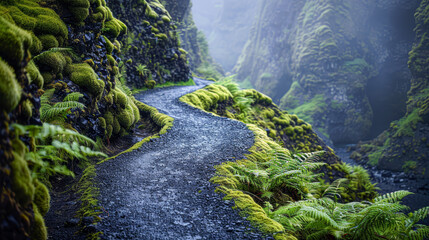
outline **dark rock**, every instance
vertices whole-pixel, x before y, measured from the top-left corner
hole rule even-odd
[[[71,219],[70,219],[64,223],[64,226],[67,227],[71,227],[76,226],[78,225],[80,220],[75,218]]]

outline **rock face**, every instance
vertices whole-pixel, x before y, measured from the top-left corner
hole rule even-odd
[[[411,72],[411,87],[408,93],[406,111],[405,115],[400,119],[391,123],[390,128],[380,135],[374,140],[367,142],[360,143],[357,150],[352,154],[352,158],[359,161],[363,161],[373,165],[377,165],[381,168],[396,171],[412,172],[429,177],[429,172],[427,168],[429,161],[429,144],[428,140],[429,132],[429,90],[428,61],[429,39],[427,36],[429,24],[428,25],[429,15],[428,10],[429,4],[429,0],[423,0],[415,15],[416,28],[415,29],[415,43],[409,55],[408,65]]]
[[[112,0],[108,2],[112,9],[113,13],[125,23],[129,27],[127,37],[122,41],[124,45],[122,53],[124,57],[125,70],[128,74],[127,83],[138,88],[145,87],[152,87],[151,79],[157,83],[188,81],[190,74],[187,64],[186,52],[180,49],[180,43],[176,25],[172,21],[172,17],[162,4],[155,0],[141,1],[135,0],[129,1],[125,4],[120,0]],[[183,7],[179,2],[175,2],[171,9],[180,16],[184,16],[180,11]],[[142,69],[138,66],[144,66],[149,72],[142,74]]]
[[[376,135],[388,126],[389,122],[399,117],[405,109],[405,100],[410,74],[406,66],[407,52],[412,46],[413,13],[418,6],[418,1],[368,1],[346,0],[269,1],[264,0],[259,11],[259,19],[255,24],[247,44],[235,68],[238,80],[250,82],[257,89],[269,95],[285,109],[312,123],[313,127],[326,136],[330,136],[334,143],[354,142]]]
[[[215,61],[221,65],[225,71],[231,71],[236,63],[247,40],[256,15],[258,7],[261,1],[257,0],[250,1],[242,0],[211,0],[209,1],[194,1],[193,6],[193,15],[198,27],[207,37],[211,55]]]
[[[166,7],[169,11],[176,12],[178,16],[173,16],[173,19],[179,23],[178,31],[180,35],[181,44],[182,48],[186,50],[190,67],[193,72],[198,75],[207,78],[220,79],[223,75],[222,67],[215,63],[209,53],[208,43],[204,34],[198,30],[194,22],[191,10],[193,5],[189,1],[171,0],[166,2]]]

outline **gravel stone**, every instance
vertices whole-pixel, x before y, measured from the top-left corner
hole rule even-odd
[[[140,150],[125,154],[99,165],[97,169],[97,182],[100,189],[99,203],[109,214],[99,224],[98,229],[103,232],[102,239],[272,239],[251,227],[249,222],[241,217],[236,210],[232,209],[233,201],[222,201],[222,195],[214,192],[215,186],[208,181],[216,170],[212,167],[232,158],[240,159],[254,143],[254,134],[241,122],[221,117],[217,117],[179,102],[178,98],[212,83],[204,80],[195,79],[197,86],[173,87],[148,91],[136,96],[137,99],[176,119],[173,128],[159,138],[144,144]]]

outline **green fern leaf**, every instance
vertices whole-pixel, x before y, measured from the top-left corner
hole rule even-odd
[[[381,202],[394,203],[398,202],[407,196],[412,194],[414,193],[407,191],[402,190],[394,192],[385,194],[374,199],[374,200],[376,203]]]
[[[79,99],[80,98],[84,96],[84,95],[79,92],[75,92],[68,94],[63,100],[64,102],[71,101],[78,101]]]

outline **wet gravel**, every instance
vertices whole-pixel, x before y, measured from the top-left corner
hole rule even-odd
[[[97,180],[100,190],[99,203],[106,211],[96,230],[103,231],[102,239],[272,239],[252,228],[246,220],[239,215],[237,210],[232,209],[233,202],[223,201],[221,195],[214,192],[215,186],[208,181],[214,174],[213,166],[232,159],[241,158],[253,144],[253,134],[242,122],[213,116],[178,101],[179,97],[203,87],[211,82],[196,79],[197,86],[175,87],[150,91],[136,96],[137,99],[149,105],[156,107],[159,111],[175,118],[173,128],[166,134],[144,145],[138,150],[101,164],[97,169]]]

